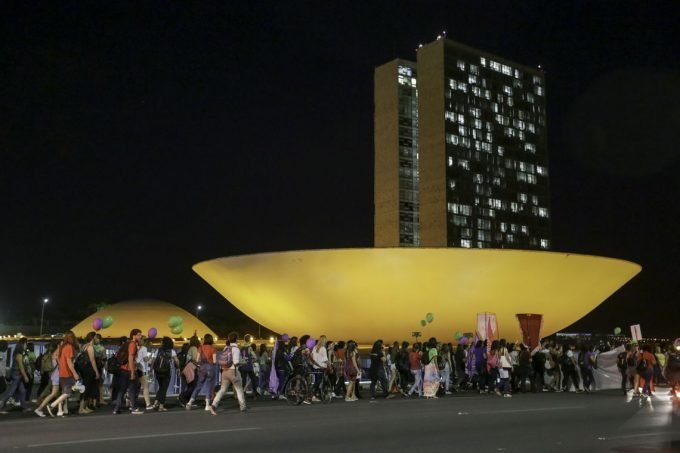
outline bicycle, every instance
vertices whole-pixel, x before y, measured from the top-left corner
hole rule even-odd
[[[314,379],[320,379],[317,394],[318,392],[318,397],[322,402],[324,404],[328,404],[332,401],[333,397],[333,386],[328,375],[326,371],[322,370],[320,371],[312,371],[311,374],[314,375]]]
[[[309,392],[309,388],[306,375],[294,374],[290,374],[287,379],[283,387],[283,393],[286,400],[289,405],[299,405],[308,398]]]

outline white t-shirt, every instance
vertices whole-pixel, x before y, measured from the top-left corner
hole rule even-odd
[[[328,364],[328,356],[326,348],[322,346],[317,351],[317,347],[312,349],[312,358],[319,366],[314,365],[314,368],[326,368]]]
[[[138,350],[136,361],[139,365],[144,375],[149,373],[149,363],[150,357],[147,349],[145,346],[141,346]]]

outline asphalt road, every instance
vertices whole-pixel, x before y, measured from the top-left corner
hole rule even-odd
[[[87,416],[72,416],[62,419],[41,419],[34,415],[13,413],[0,417],[0,451],[61,451],[132,452],[144,450],[154,452],[226,450],[254,452],[267,451],[379,452],[383,451],[444,452],[629,452],[646,451],[663,452],[680,451],[680,429],[671,415],[671,403],[660,388],[658,397],[647,401],[623,397],[618,392],[606,391],[589,394],[546,393],[518,395],[508,398],[468,393],[432,400],[417,399],[365,400],[349,403],[337,399],[328,405],[291,406],[279,401],[249,401],[249,412],[238,413],[235,401],[230,398],[223,402],[218,416],[212,416],[201,408],[189,411],[177,407],[165,413],[148,413],[136,416],[128,414],[113,416],[108,407]]]

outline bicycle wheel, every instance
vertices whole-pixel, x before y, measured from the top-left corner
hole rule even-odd
[[[332,386],[330,380],[328,376],[324,375],[321,382],[319,389],[320,393],[320,398],[323,404],[328,404],[332,401],[333,397],[333,391]]]
[[[307,385],[304,379],[301,376],[297,375],[290,378],[284,388],[284,394],[286,398],[288,404],[293,405],[300,405],[304,401],[307,396]]]

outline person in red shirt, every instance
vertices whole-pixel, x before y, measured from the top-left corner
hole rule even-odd
[[[127,360],[123,359],[120,370],[116,375],[118,391],[116,401],[115,408],[113,412],[114,415],[119,414],[123,403],[124,394],[127,392],[130,403],[130,409],[132,414],[136,415],[144,413],[136,407],[135,388],[134,382],[137,378],[136,359],[137,352],[142,336],[140,329],[132,329],[127,343],[123,345],[117,354],[121,358],[127,355]]]
[[[646,362],[646,367],[642,370],[638,369],[641,375],[644,380],[643,391],[642,390],[643,396],[649,397],[653,396],[651,392],[650,386],[650,382],[652,378],[656,362],[656,358],[652,352],[651,345],[646,344],[642,347],[642,351],[639,357],[638,364],[642,364],[643,361]]]
[[[68,408],[66,402],[71,395],[73,386],[80,377],[75,369],[74,360],[79,351],[79,347],[74,334],[72,331],[67,331],[64,335],[63,341],[59,348],[58,357],[58,362],[59,382],[62,394],[53,402],[47,406],[48,412],[52,415],[52,409],[58,408],[57,416],[63,417],[68,412]]]

